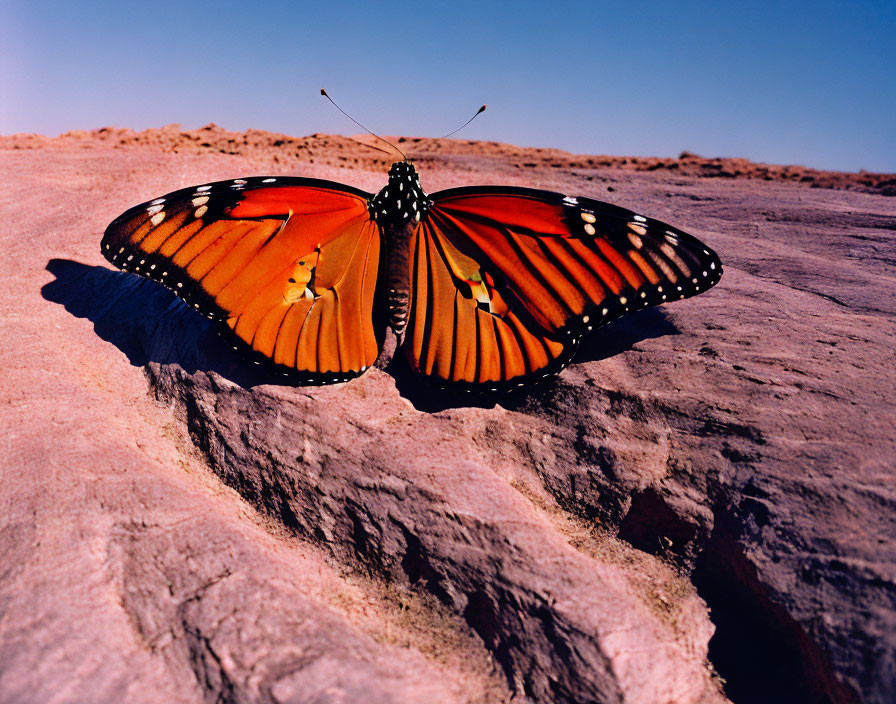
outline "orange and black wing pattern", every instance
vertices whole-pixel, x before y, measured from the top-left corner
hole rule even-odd
[[[528,379],[548,376],[567,365],[583,334],[627,312],[694,295],[718,283],[722,270],[718,256],[699,240],[671,226],[607,203],[544,191],[507,187],[475,187],[436,192],[412,239],[410,259],[411,306],[404,350],[414,368],[423,375],[467,389],[486,388],[498,389],[524,385]]]
[[[382,235],[368,213],[368,194],[339,184],[315,179],[258,177],[232,180],[183,189],[129,209],[108,226],[101,245],[104,256],[116,266],[160,282],[206,316],[219,321],[236,346],[256,362],[272,364],[274,370],[306,383],[340,382],[361,374],[378,358],[382,334],[374,320],[378,296],[377,285],[381,267]]]

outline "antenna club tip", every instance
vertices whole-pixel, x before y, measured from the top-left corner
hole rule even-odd
[[[482,112],[486,110],[487,106],[486,104],[483,104],[478,111],[477,114]]]
[[[325,89],[321,88],[320,90],[320,94],[323,96],[328,97],[326,92]]]

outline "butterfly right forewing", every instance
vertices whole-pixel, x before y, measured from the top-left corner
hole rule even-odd
[[[629,311],[697,294],[718,282],[722,267],[716,255],[692,235],[610,204],[545,191],[508,187],[471,187],[435,193],[413,240],[411,313],[404,348],[413,366],[423,375],[462,386],[499,388],[556,372],[568,362],[583,334]]]

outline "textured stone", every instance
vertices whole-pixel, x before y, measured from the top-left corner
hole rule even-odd
[[[713,245],[727,267],[722,283],[705,296],[631,316],[596,332],[559,379],[518,396],[477,404],[427,390],[399,359],[348,384],[323,388],[284,388],[252,375],[205,321],[152,283],[99,266],[98,237],[107,221],[131,204],[189,183],[277,170],[271,148],[244,149],[241,157],[166,154],[144,146],[115,152],[102,142],[77,152],[51,144],[2,156],[17,178],[5,186],[3,223],[31,220],[29,240],[3,235],[11,255],[3,281],[5,395],[12,437],[3,493],[14,508],[1,526],[0,653],[0,687],[25,692],[79,668],[70,686],[143,700],[228,696],[237,701],[353,700],[361,686],[369,700],[498,700],[512,696],[488,669],[495,662],[512,691],[537,701],[709,702],[723,699],[709,673],[707,650],[733,701],[889,702],[896,696],[893,457],[893,232],[896,204],[884,196],[754,180],[712,179],[586,166],[517,170],[503,144],[441,159],[431,144],[420,177],[428,190],[474,182],[505,182],[602,197],[677,224]],[[335,602],[326,586],[369,596],[383,581],[416,606],[426,624],[382,643],[383,622],[395,617],[381,598],[372,616]],[[300,172],[376,190],[384,177],[315,163]],[[176,440],[185,427],[207,466],[242,498],[227,491]],[[102,643],[87,636],[93,624],[119,635]],[[160,407],[143,398],[143,366]],[[352,587],[346,574],[375,576]],[[431,644],[442,642],[448,652],[434,657]],[[76,605],[53,617],[56,602]]]

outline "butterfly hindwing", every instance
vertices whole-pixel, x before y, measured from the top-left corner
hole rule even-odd
[[[298,374],[298,379],[313,383],[343,380],[360,374],[376,360],[381,339],[374,320],[380,264],[381,233],[368,214],[366,193],[339,184],[311,179],[281,177],[238,179],[180,190],[128,210],[107,228],[101,247],[105,257],[118,266],[161,282],[202,313],[218,321],[240,349],[252,352],[256,360],[268,360],[277,371]]]
[[[424,219],[411,243],[410,270],[410,311],[404,349],[413,367],[422,374],[456,384],[494,386],[542,371],[547,374],[557,360],[570,356],[575,341],[553,335],[537,322],[509,288],[497,269],[484,266],[456,245],[459,239],[439,217]]]
[[[722,271],[718,257],[697,239],[663,223],[602,202],[544,191],[507,187],[476,187],[437,192],[411,243],[411,306],[405,350],[413,366],[423,374],[462,385],[503,387],[557,371],[568,362],[580,338],[589,331],[629,311],[693,295],[717,283]]]

